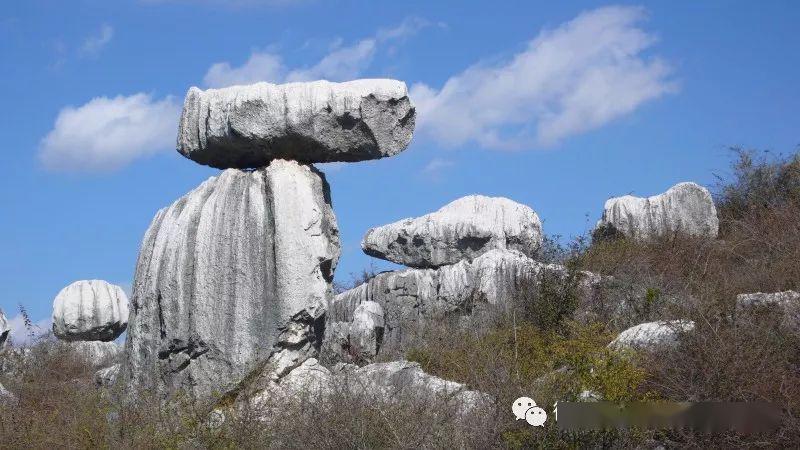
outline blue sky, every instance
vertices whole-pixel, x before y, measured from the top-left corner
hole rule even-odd
[[[64,1],[25,0],[0,5],[0,57],[4,62],[0,124],[3,146],[0,159],[5,174],[0,180],[0,307],[13,317],[20,303],[45,327],[55,294],[73,280],[99,278],[128,287],[132,280],[139,243],[154,213],[218,171],[185,160],[173,148],[181,98],[190,86],[209,87],[256,81],[390,77],[407,81],[418,110],[418,128],[411,146],[399,156],[378,161],[321,167],[328,175],[344,244],[336,279],[344,281],[372,261],[379,269],[390,266],[361,254],[358,241],[369,227],[429,212],[461,196],[476,193],[505,196],[533,207],[543,220],[545,233],[569,236],[582,233],[599,218],[605,198],[625,194],[652,195],[686,179],[713,186],[715,175],[726,175],[732,145],[789,153],[800,143],[800,50],[796,24],[800,22],[800,4],[790,1],[750,2],[733,1],[618,3],[586,1],[534,2],[430,1],[212,0]]]

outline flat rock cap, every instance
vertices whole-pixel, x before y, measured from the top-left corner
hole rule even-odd
[[[273,159],[288,159],[308,163],[361,161],[392,156],[404,150],[411,140],[415,123],[415,109],[409,99],[405,82],[387,79],[362,79],[340,83],[324,81],[278,84],[262,82],[251,85],[203,90],[192,86],[187,93],[180,122],[177,143],[178,152],[198,163],[218,168],[254,168],[266,166]]]

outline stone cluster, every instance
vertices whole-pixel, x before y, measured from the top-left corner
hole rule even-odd
[[[177,151],[192,161],[224,170],[156,214],[142,242],[133,285],[131,325],[128,331],[126,358],[120,372],[130,393],[154,392],[166,399],[180,391],[202,400],[236,389],[250,374],[265,372],[265,376],[279,379],[316,355],[321,344],[326,308],[333,298],[332,283],[340,252],[339,233],[326,178],[312,163],[338,161],[351,162],[392,156],[404,150],[412,138],[416,112],[408,97],[405,83],[393,80],[358,80],[344,83],[321,81],[278,85],[266,83],[207,90],[192,88],[187,92],[178,132]],[[98,380],[105,383],[108,373],[98,374]]]

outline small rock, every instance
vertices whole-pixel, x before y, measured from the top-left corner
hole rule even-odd
[[[110,387],[115,383],[118,376],[120,372],[121,365],[119,363],[99,370],[94,374],[94,380],[96,385],[104,387]]]
[[[307,163],[328,162],[353,162],[392,156],[404,150],[410,142],[415,124],[415,110],[409,99],[405,83],[395,80],[376,79],[334,83],[326,81],[280,84],[262,83],[203,91],[193,86],[186,95],[178,133],[178,152],[198,163],[222,169],[263,167],[275,159],[295,160]]]
[[[505,198],[472,195],[455,200],[435,212],[416,218],[403,220],[368,230],[362,241],[362,249],[368,255],[416,268],[433,268],[456,263],[465,259],[473,259],[491,250],[500,249],[515,250],[532,258],[541,245],[543,237],[541,223],[537,214],[529,207]]]
[[[609,345],[609,347],[617,350],[632,349],[643,349],[650,350],[674,345],[677,341],[677,338],[680,333],[689,332],[693,330],[695,326],[694,322],[686,320],[674,320],[672,321],[664,321],[643,323],[632,327],[625,330],[616,337]]]
[[[85,280],[75,282],[66,287],[59,292],[54,301],[53,312],[53,332],[57,338],[68,341],[111,341],[115,339],[125,331],[128,321],[128,299],[121,287],[106,282],[102,280]]]
[[[17,402],[17,398],[14,394],[9,391],[0,383],[0,404],[5,403],[9,403],[13,404]]]
[[[782,324],[795,333],[800,333],[800,293],[790,290],[786,291],[773,293],[758,293],[738,294],[736,300],[736,304],[738,309],[746,312],[752,309],[767,308],[774,308],[778,310],[783,317]]]
[[[712,238],[717,238],[719,225],[716,209],[709,191],[696,183],[684,182],[672,187],[664,193],[647,198],[636,197],[628,195],[609,199],[605,203],[603,215],[597,226],[598,230],[609,229],[617,231],[630,238],[645,241],[671,235],[678,232],[693,236]]]
[[[0,349],[2,349],[7,341],[10,334],[10,326],[6,317],[0,309]]]

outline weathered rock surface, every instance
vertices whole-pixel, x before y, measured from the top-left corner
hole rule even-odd
[[[457,408],[459,412],[466,413],[478,408],[491,405],[491,397],[486,394],[468,389],[465,385],[430,375],[424,372],[418,363],[403,360],[383,363],[375,363],[351,370],[336,372],[332,372],[322,365],[314,358],[307,360],[284,377],[248,398],[251,407],[267,412],[270,408],[283,406],[289,401],[297,401],[303,399],[319,400],[335,393],[345,393],[361,395],[365,401],[390,402],[404,400],[414,400],[427,402],[435,407],[444,406]],[[270,414],[265,414],[263,418],[268,419]]]
[[[664,321],[643,323],[627,329],[618,335],[609,345],[609,347],[618,350],[633,349],[642,349],[649,350],[674,345],[677,341],[678,334],[692,331],[695,326],[694,322],[686,320],[674,320],[672,321]]]
[[[384,312],[384,322],[383,345],[399,344],[427,323],[435,324],[446,317],[468,318],[491,308],[505,309],[510,300],[519,297],[521,286],[529,286],[529,283],[539,284],[544,277],[566,283],[570,272],[562,266],[540,263],[516,251],[492,250],[470,261],[466,260],[436,269],[409,269],[379,274],[362,285],[337,295],[329,308],[326,324],[325,351],[344,357],[353,352],[348,348],[342,348],[342,333],[354,321],[354,313],[363,302],[374,302],[380,305]],[[586,272],[576,272],[574,281],[576,294],[582,301],[595,295],[601,281],[600,276]]]
[[[737,308],[743,312],[747,312],[752,309],[769,308],[777,310],[782,315],[782,324],[795,333],[800,333],[800,293],[791,290],[782,292],[768,293],[758,293],[738,294],[736,300]]]
[[[281,84],[262,83],[203,91],[193,86],[187,93],[180,122],[177,146],[180,153],[196,162],[218,168],[250,168],[266,166],[272,159],[290,159],[309,163],[342,161],[347,162],[375,159],[395,155],[406,148],[411,139],[415,123],[415,110],[409,99],[405,82],[385,79],[367,79],[340,83],[324,81]]]
[[[102,280],[83,280],[72,283],[60,291],[54,300],[53,311],[53,332],[57,338],[68,341],[112,341],[121,335],[127,327],[129,311],[128,304],[128,299],[121,287],[106,282]]]
[[[368,255],[416,268],[432,268],[456,263],[464,259],[473,259],[491,250],[498,249],[516,250],[532,258],[541,245],[543,236],[540,219],[531,208],[502,197],[488,197],[480,195],[472,195],[455,200],[435,212],[416,218],[405,219],[386,225],[370,229],[362,240],[362,249]]]
[[[370,362],[378,353],[383,342],[385,323],[383,308],[380,304],[372,301],[366,301],[356,306],[353,315],[353,320],[349,322],[329,322],[326,327],[325,334],[325,340],[329,348],[340,354],[339,356],[349,361]]]
[[[789,291],[771,293],[749,293],[737,295],[736,302],[738,307],[743,308],[762,306],[772,306],[785,307],[791,304],[800,302],[800,293],[791,290]]]
[[[6,317],[0,309],[0,349],[2,349],[7,341],[10,335],[10,326]]]
[[[109,387],[113,385],[118,377],[121,369],[121,364],[115,364],[113,365],[96,371],[93,378],[96,385],[105,387]]]
[[[61,344],[67,346],[73,350],[78,357],[83,359],[87,365],[96,368],[106,366],[110,364],[115,363],[120,359],[124,351],[123,347],[114,342],[92,341],[75,341]]]
[[[677,233],[681,233],[693,236],[713,238],[717,238],[719,225],[716,209],[709,191],[700,185],[690,182],[683,182],[672,187],[664,193],[647,198],[634,197],[629,195],[613,198],[606,201],[602,218],[598,223],[598,228],[612,228],[630,238],[641,240],[648,240]]]
[[[207,398],[216,393],[226,392],[275,353],[297,351],[310,345],[304,331],[322,324],[320,318],[332,296],[331,282],[339,254],[338,228],[331,206],[328,186],[323,175],[310,166],[291,161],[275,160],[268,167],[254,171],[228,170],[210,179],[157,214],[145,235],[139,255],[133,288],[131,324],[128,331],[123,377],[133,392],[145,390],[157,392],[166,397],[180,389],[198,398]]]
[[[17,398],[14,394],[9,391],[0,383],[0,404],[6,403],[10,403],[12,404],[17,402]]]

